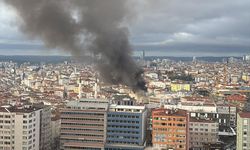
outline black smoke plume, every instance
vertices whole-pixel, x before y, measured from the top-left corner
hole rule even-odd
[[[128,37],[129,32],[124,23],[130,20],[132,15],[132,6],[129,0],[5,0],[5,2],[14,8],[20,17],[20,28],[23,33],[27,34],[29,38],[33,39],[37,38],[42,40],[48,48],[55,48],[70,52],[74,56],[82,56],[84,55],[97,56],[97,67],[102,77],[106,82],[114,84],[121,84],[129,86],[134,90],[146,90],[145,82],[142,76],[143,73],[131,57],[132,49],[129,42]]]

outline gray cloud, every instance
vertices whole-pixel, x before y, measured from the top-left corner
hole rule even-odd
[[[216,55],[220,52],[220,55],[242,55],[250,52],[250,6],[250,0],[211,0],[207,1],[193,0],[185,0],[187,1],[179,0],[138,0],[134,6],[137,10],[138,19],[129,24],[131,32],[130,40],[136,50],[149,50],[151,54],[157,55],[159,51],[167,55],[191,55],[195,54],[204,55]],[[9,26],[9,17],[0,16],[0,22],[7,22],[8,25],[0,24],[0,30],[1,31],[0,38],[4,38],[8,35],[9,40],[15,36],[16,32],[12,32],[13,22],[11,28]],[[1,30],[1,25],[5,28]],[[12,34],[5,34],[9,32]]]
[[[232,50],[238,51],[239,55],[250,52],[250,9],[250,1],[246,0],[241,0],[237,1],[231,0],[219,0],[221,1],[213,0],[209,1],[191,0],[186,1],[180,0],[156,0],[154,1],[149,1],[141,11],[143,12],[141,18],[133,28],[132,40],[136,48],[140,50],[143,49],[149,49],[159,51],[164,51],[167,53],[168,51],[185,52],[189,51],[192,56],[193,50],[202,52],[216,55],[220,51],[225,53],[228,49],[228,53],[235,54]]]

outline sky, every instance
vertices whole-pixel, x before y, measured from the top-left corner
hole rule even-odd
[[[246,54],[250,54],[250,0],[138,0],[135,6],[136,17],[132,22],[128,24],[130,35],[129,39],[136,54],[140,54],[141,50],[145,50],[147,56],[242,56]],[[18,22],[20,21],[16,12],[10,7],[4,4],[2,0],[0,0],[0,55],[70,55],[59,50],[51,50],[46,48],[42,42],[38,39],[31,40],[28,38],[18,30]]]

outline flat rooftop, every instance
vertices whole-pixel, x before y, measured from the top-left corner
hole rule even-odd
[[[153,115],[169,116],[179,116],[186,117],[187,115],[187,111],[182,109],[171,109],[157,108],[158,109],[153,109],[152,112]]]
[[[30,113],[37,110],[42,109],[41,107],[33,107],[35,106],[24,107],[26,106],[18,107],[7,105],[3,105],[5,106],[0,106],[0,112],[5,112],[14,113],[18,112],[19,113]]]

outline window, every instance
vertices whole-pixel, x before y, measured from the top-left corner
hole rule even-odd
[[[246,119],[244,119],[243,123],[244,125],[248,125],[248,120]]]

